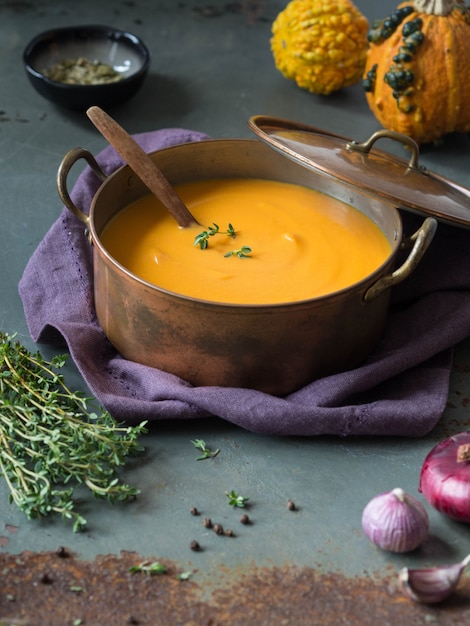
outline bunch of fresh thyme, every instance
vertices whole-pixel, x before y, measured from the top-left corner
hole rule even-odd
[[[33,354],[8,334],[0,332],[0,473],[5,479],[10,491],[10,501],[16,503],[29,519],[36,519],[54,513],[61,515],[63,519],[73,520],[73,531],[84,529],[87,520],[75,510],[72,482],[86,485],[96,498],[106,499],[110,502],[125,501],[137,495],[140,491],[120,481],[117,470],[132,453],[142,449],[138,442],[139,435],[145,432],[145,423],[132,427],[119,427],[108,412],[94,413],[88,408],[91,398],[87,398],[80,392],[72,392],[66,385],[62,376],[56,371],[64,365],[66,356],[58,356],[47,362],[39,353]]]

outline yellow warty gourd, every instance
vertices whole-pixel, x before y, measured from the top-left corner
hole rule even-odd
[[[359,81],[363,72],[368,46],[367,34],[369,26],[368,20],[360,12],[350,0],[292,0],[277,17],[272,26],[271,48],[274,58],[276,67],[286,78],[295,80],[298,86],[311,92],[325,95]]]

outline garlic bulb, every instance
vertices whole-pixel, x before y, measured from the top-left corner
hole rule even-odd
[[[362,526],[365,534],[373,543],[385,550],[400,553],[412,551],[418,547],[428,535],[429,529],[429,521],[427,513],[424,507],[418,500],[406,493],[400,487],[391,491],[381,494],[373,498],[364,509],[362,517]]]
[[[470,563],[470,554],[462,562],[455,565],[424,569],[413,569],[403,568],[399,574],[399,583],[404,593],[411,599],[417,602],[430,604],[441,602],[450,596],[456,588],[465,569]]]

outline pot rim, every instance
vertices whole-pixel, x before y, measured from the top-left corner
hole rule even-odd
[[[187,295],[169,290],[149,282],[143,279],[129,270],[115,259],[107,250],[103,245],[97,236],[96,231],[93,226],[90,230],[92,236],[94,245],[98,245],[101,252],[111,264],[121,272],[152,291],[156,291],[165,295],[201,305],[208,306],[226,307],[232,309],[237,308],[241,308],[245,310],[254,309],[258,310],[264,308],[291,308],[329,301],[334,298],[340,299],[343,296],[349,296],[356,291],[360,292],[364,295],[370,286],[386,271],[387,267],[393,260],[398,252],[399,240],[385,261],[375,270],[362,279],[343,288],[320,296],[292,301],[280,302],[251,304],[241,303],[221,302],[213,300],[208,300]]]
[[[94,215],[101,191],[114,179],[126,172],[132,175],[133,171],[129,165],[124,164],[107,177],[94,194],[90,208],[88,219],[88,226],[93,245],[97,246],[106,259],[110,263],[121,272],[148,289],[182,300],[204,306],[233,309],[237,308],[246,311],[252,309],[258,311],[264,308],[273,308],[277,309],[309,306],[315,303],[321,304],[337,298],[348,297],[353,293],[358,292],[364,296],[369,287],[383,274],[396,257],[403,238],[403,225],[401,215],[397,208],[383,201],[379,200],[384,209],[392,213],[397,220],[397,227],[393,241],[388,240],[391,247],[391,251],[385,260],[374,270],[362,279],[343,288],[323,295],[294,301],[252,304],[224,302],[203,299],[169,290],[149,282],[135,274],[117,261],[108,251],[101,241],[96,229]],[[211,143],[242,142],[259,145],[259,140],[236,138],[232,139],[212,139],[204,140],[204,144]],[[149,152],[150,156],[173,150],[189,144],[180,144]],[[141,197],[152,193],[148,190]],[[383,228],[377,224],[383,234],[385,234]],[[339,181],[338,186],[343,186]]]

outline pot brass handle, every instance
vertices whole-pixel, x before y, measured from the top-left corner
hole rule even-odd
[[[349,150],[353,150],[366,153],[369,153],[374,143],[381,138],[386,138],[398,141],[403,144],[409,147],[411,151],[411,157],[408,164],[408,168],[418,168],[419,152],[419,147],[416,141],[415,141],[410,137],[402,133],[385,129],[376,132],[366,141],[361,143],[354,141],[348,142],[345,147]]]
[[[408,277],[416,268],[433,239],[437,228],[437,220],[434,218],[427,218],[423,223],[420,229],[414,233],[411,237],[402,243],[403,247],[413,246],[410,253],[404,263],[392,273],[382,277],[365,292],[364,301],[369,302],[375,299],[386,290],[398,284]]]
[[[98,178],[104,183],[107,177],[98,164],[95,158],[88,150],[81,148],[74,148],[67,153],[60,164],[57,174],[56,183],[59,196],[66,207],[88,227],[89,225],[89,216],[82,211],[75,205],[70,196],[67,187],[67,178],[71,169],[78,160],[82,158],[86,161]]]

